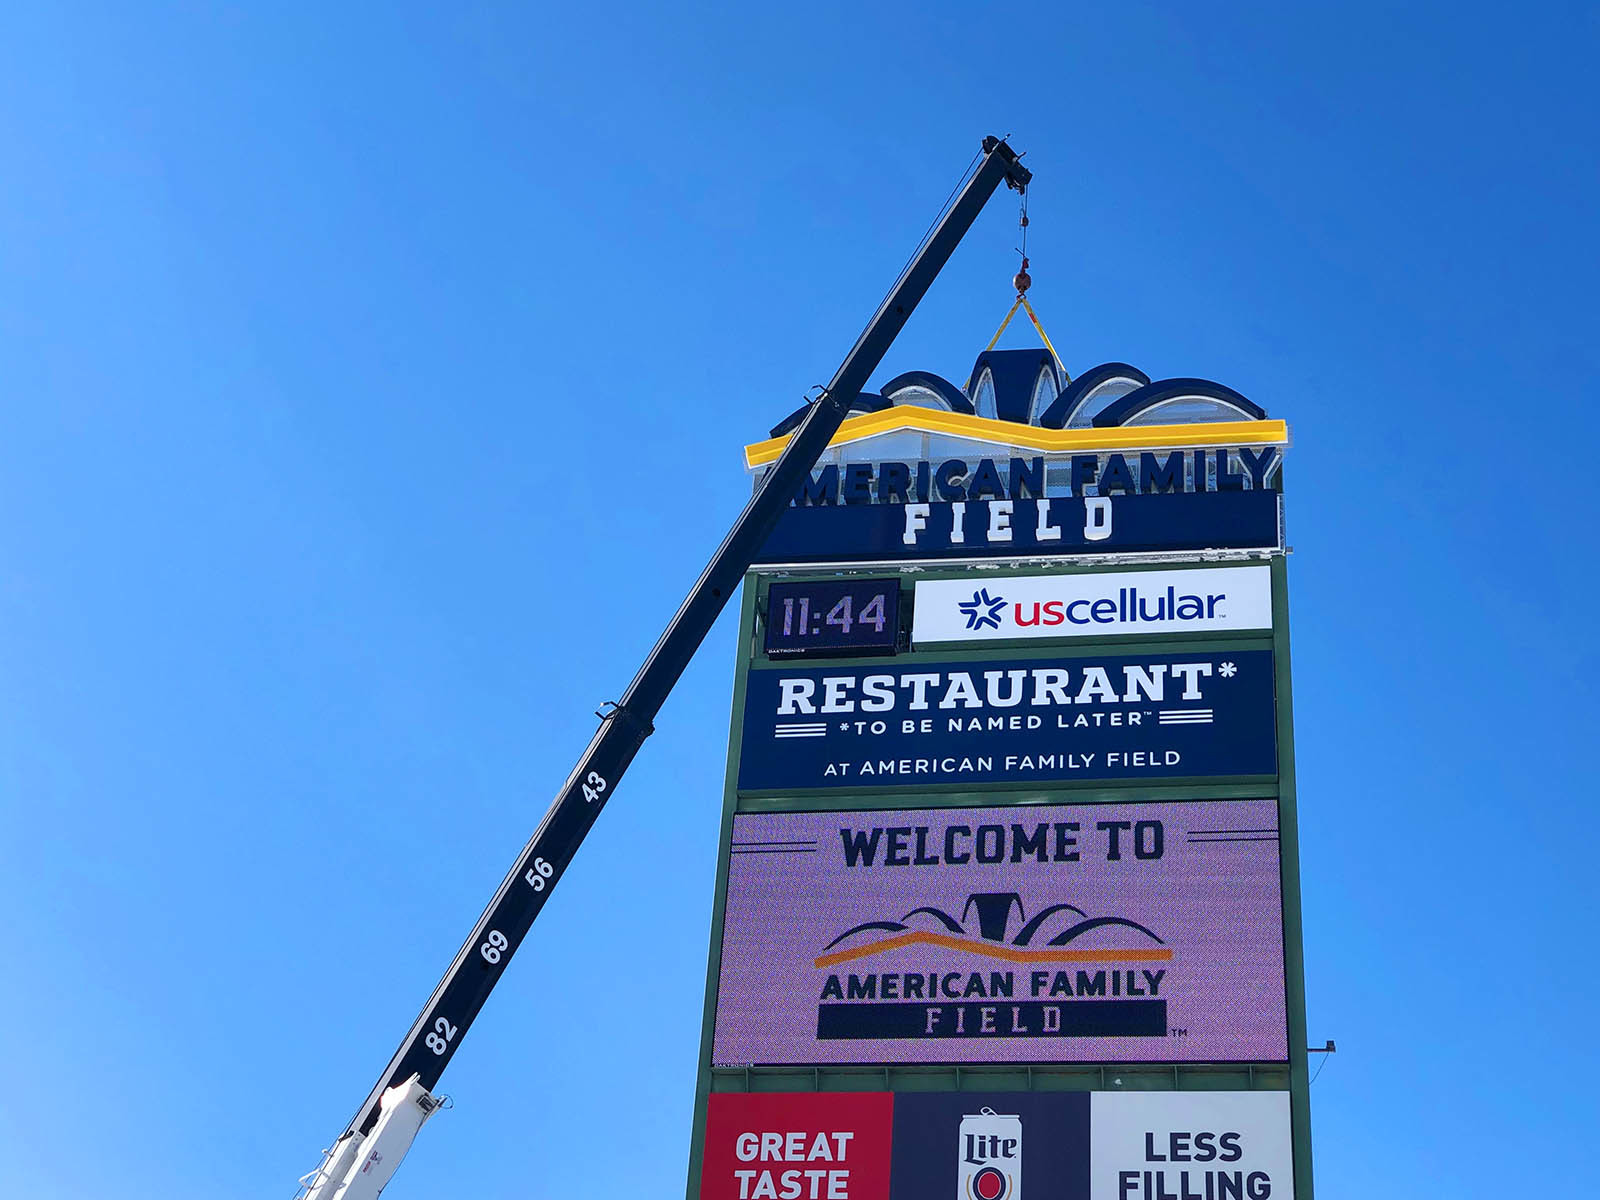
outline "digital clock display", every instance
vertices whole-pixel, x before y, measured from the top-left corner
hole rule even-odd
[[[899,629],[899,579],[870,579],[773,583],[767,595],[765,650],[769,657],[872,654],[892,654],[896,647]]]

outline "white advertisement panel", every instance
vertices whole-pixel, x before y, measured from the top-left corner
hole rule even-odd
[[[962,579],[920,581],[916,584],[912,639],[914,644],[1082,637],[1143,633],[1150,634],[1266,630],[1272,627],[1270,568],[1265,565],[1031,576],[974,574]]]
[[[1090,1101],[1090,1200],[1174,1200],[1179,1197],[1250,1200],[1293,1200],[1294,1186],[1289,1097],[1287,1092],[1094,1092]]]

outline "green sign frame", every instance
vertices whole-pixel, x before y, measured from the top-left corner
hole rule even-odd
[[[959,1091],[1211,1091],[1272,1090],[1289,1092],[1296,1198],[1313,1200],[1307,1034],[1286,557],[1273,554],[1267,561],[1271,569],[1272,629],[1203,635],[1133,635],[1073,638],[1073,653],[1115,649],[1119,653],[1165,652],[1177,645],[1200,652],[1230,649],[1269,649],[1274,652],[1278,774],[1142,784],[1093,782],[975,791],[963,784],[919,784],[913,789],[876,793],[868,799],[853,791],[846,802],[853,811],[1059,803],[1128,803],[1136,791],[1139,801],[1276,798],[1278,810],[1289,1058],[1287,1063],[937,1066],[932,1065],[713,1068],[711,1056],[734,816],[743,813],[823,810],[844,805],[831,789],[742,794],[737,786],[745,695],[750,670],[769,665],[757,637],[757,619],[772,581],[808,578],[899,575],[903,581],[968,578],[980,584],[986,574],[961,565],[931,569],[890,567],[747,573],[741,603],[738,664],[734,687],[686,1196],[699,1198],[708,1098],[712,1092]],[[908,665],[935,657],[946,662],[994,657],[996,643],[943,643],[934,651],[910,650],[890,661]],[[1062,564],[1006,567],[1007,575],[1060,574]],[[1139,570],[1184,569],[1197,563],[1138,564]],[[1130,570],[1130,564],[1097,564],[1083,572]],[[807,668],[861,660],[807,659]],[[909,606],[902,601],[902,618],[909,629]],[[1240,560],[1237,565],[1261,564],[1256,558]]]

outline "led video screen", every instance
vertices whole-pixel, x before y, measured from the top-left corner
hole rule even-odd
[[[1278,835],[1275,800],[738,815],[732,837],[713,1051],[715,1065],[860,1063],[1282,1061],[1287,1055]]]

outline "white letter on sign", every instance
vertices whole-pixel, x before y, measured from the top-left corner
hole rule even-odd
[[[1084,535],[1087,541],[1100,541],[1111,537],[1112,509],[1110,499],[1105,497],[1090,497],[1085,499],[1086,512],[1085,517]]]
[[[1010,521],[1012,513],[1012,502],[1008,500],[991,501],[989,508],[990,521],[989,528],[989,541],[994,542],[1008,542],[1012,540]]]
[[[1038,499],[1037,504],[1036,540],[1040,542],[1060,540],[1061,536],[1061,527],[1050,524],[1050,507],[1051,501],[1047,499]]]
[[[815,688],[814,681],[803,679],[780,679],[779,684],[781,696],[777,715],[791,715],[797,713],[815,713],[815,706],[811,698]]]
[[[926,527],[926,520],[930,510],[929,504],[920,502],[905,504],[905,529],[903,535],[903,543],[907,545],[915,545],[918,540],[917,534]]]

